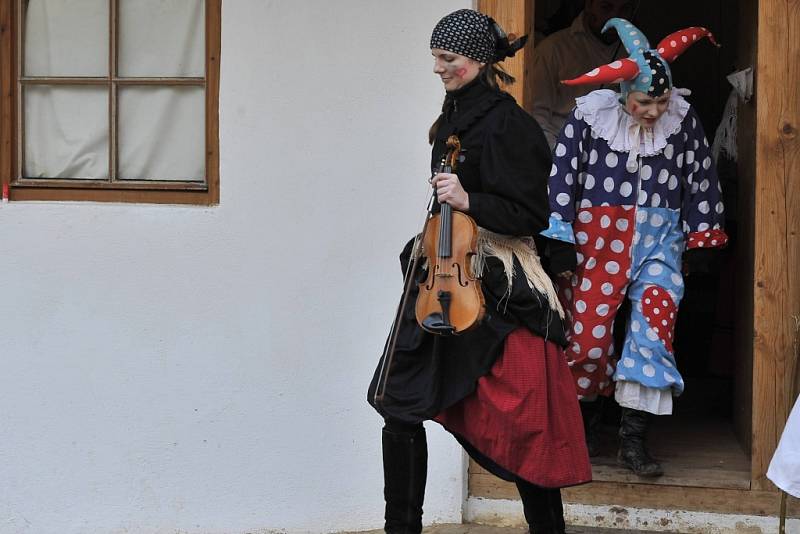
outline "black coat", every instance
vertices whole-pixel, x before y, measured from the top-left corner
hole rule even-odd
[[[415,318],[416,286],[412,291],[400,322],[397,344],[383,402],[375,404],[374,395],[381,367],[380,361],[369,388],[368,401],[385,417],[409,423],[416,423],[433,417],[472,392],[478,379],[489,371],[502,350],[505,337],[517,327],[523,326],[539,335],[562,345],[566,344],[564,326],[558,315],[548,307],[547,299],[529,288],[519,266],[512,285],[510,297],[506,297],[507,278],[500,260],[489,257],[482,278],[482,287],[486,304],[486,315],[479,326],[459,336],[443,337],[427,333],[418,326]],[[478,80],[448,95],[432,152],[432,168],[435,172],[447,150],[445,143],[448,136],[455,133],[461,140],[462,152],[456,173],[469,198],[469,214],[479,226],[497,233],[516,236],[536,236],[548,226],[549,211],[547,185],[551,164],[550,150],[542,131],[534,119],[518,106],[509,94],[489,88]],[[401,255],[401,265],[405,267],[412,247],[410,241]],[[551,242],[537,237],[538,250],[548,249]]]

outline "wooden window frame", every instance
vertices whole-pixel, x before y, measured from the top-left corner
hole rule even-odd
[[[162,78],[112,78],[116,86],[176,86],[187,85],[205,88],[205,183],[182,182],[178,183],[137,181],[121,182],[82,181],[78,186],[74,180],[56,180],[26,179],[21,177],[20,164],[22,145],[19,123],[20,114],[20,47],[22,27],[18,17],[21,0],[0,0],[0,181],[3,191],[7,191],[11,200],[123,202],[136,203],[210,205],[219,204],[219,84],[221,41],[221,0],[205,0],[205,78],[166,79]],[[110,30],[114,41],[118,0],[110,0]],[[62,83],[73,85],[85,84],[87,79],[65,78]],[[110,139],[109,149],[112,162],[116,157],[116,141]],[[22,83],[31,84],[37,81],[23,78]],[[115,58],[111,57],[111,68],[114,68]],[[114,113],[112,101],[109,113]]]

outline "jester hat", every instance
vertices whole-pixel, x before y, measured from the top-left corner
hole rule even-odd
[[[671,71],[668,65],[699,39],[707,36],[714,45],[718,46],[711,32],[704,27],[691,27],[674,32],[661,40],[655,49],[651,48],[646,36],[630,22],[621,18],[612,18],[603,26],[602,33],[613,27],[617,32],[630,57],[621,59],[599,67],[579,77],[561,82],[570,86],[587,84],[620,83],[623,100],[631,91],[642,91],[655,99],[673,88]]]

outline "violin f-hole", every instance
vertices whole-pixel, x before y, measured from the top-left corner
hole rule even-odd
[[[439,274],[440,269],[440,265],[437,263],[430,267],[432,271],[431,274],[433,276],[429,276],[428,281],[425,285],[425,289],[429,291],[432,290],[436,282],[436,278]]]
[[[458,263],[453,263],[453,267],[457,270],[457,274],[458,284],[462,287],[467,287],[472,282],[476,279],[468,277],[468,273],[464,273],[467,269],[462,270],[462,266]]]

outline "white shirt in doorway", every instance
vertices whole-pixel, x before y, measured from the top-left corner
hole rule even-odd
[[[800,398],[799,396],[789,416],[780,441],[771,461],[766,476],[781,489],[795,497],[800,498]]]

